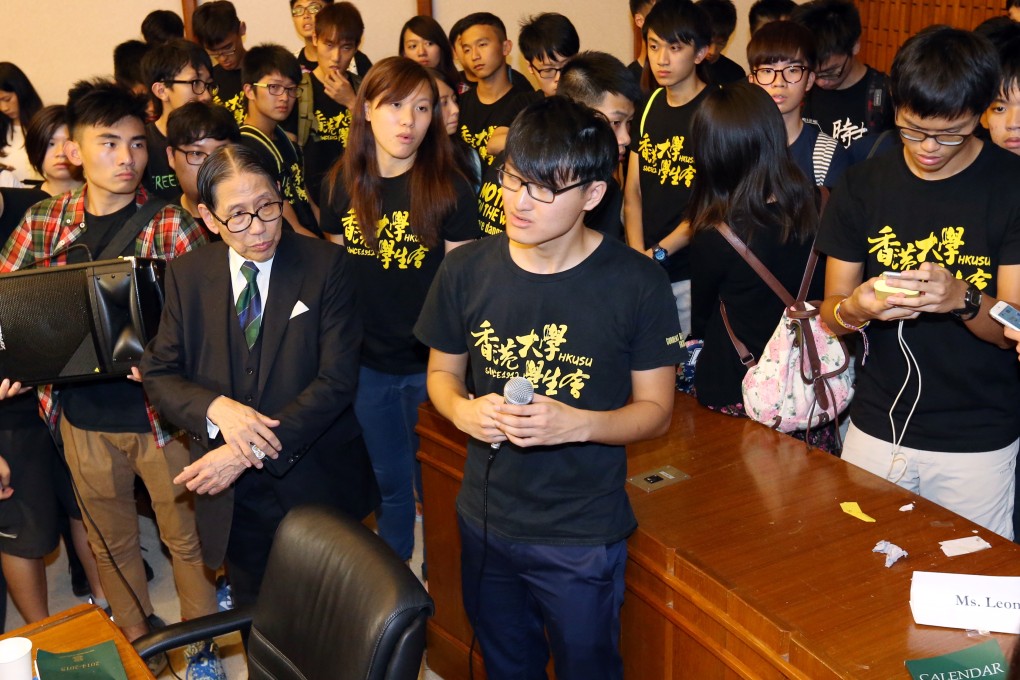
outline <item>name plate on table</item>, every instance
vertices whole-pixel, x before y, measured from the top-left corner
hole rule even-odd
[[[915,571],[912,578],[910,605],[914,620],[919,624],[1015,634],[1020,632],[1020,577],[988,576]]]

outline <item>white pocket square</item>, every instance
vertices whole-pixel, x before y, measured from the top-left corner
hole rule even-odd
[[[309,308],[302,301],[298,301],[295,305],[291,313],[289,318],[292,319],[305,312],[309,311]]]

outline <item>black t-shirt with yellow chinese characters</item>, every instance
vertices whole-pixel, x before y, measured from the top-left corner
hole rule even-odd
[[[408,173],[395,177],[382,179],[382,209],[377,247],[373,249],[367,245],[345,189],[341,183],[334,188],[333,202],[325,201],[322,206],[321,221],[324,232],[343,235],[345,247],[353,262],[359,307],[364,326],[364,337],[361,356],[362,363],[371,369],[390,374],[404,375],[425,372],[429,350],[414,337],[413,330],[430,285],[444,258],[444,241],[459,242],[480,237],[476,213],[476,197],[467,182],[461,177],[451,178],[457,189],[456,207],[443,223],[440,232],[440,242],[434,247],[426,247],[414,233],[409,222],[410,198]]]
[[[968,168],[945,180],[929,181],[916,177],[906,165],[902,147],[850,168],[831,196],[816,243],[820,251],[841,261],[864,263],[864,280],[888,271],[917,269],[923,261],[940,264],[990,295],[997,296],[997,267],[1020,264],[1020,158],[987,142]],[[952,314],[922,313],[917,319],[903,322],[903,338],[920,367],[920,399],[903,439],[904,446],[926,450],[958,452],[992,451],[1007,446],[1020,436],[1020,381],[1016,355],[977,338]],[[851,421],[866,433],[889,442],[893,438],[888,413],[907,375],[907,365],[897,339],[898,322],[873,321],[866,330],[870,346],[867,361],[862,363],[863,351],[858,353],[856,394],[851,407]],[[919,391],[918,378],[914,370],[893,415],[899,432]]]
[[[566,271],[543,275],[526,272],[514,263],[506,234],[468,244],[450,254],[438,273],[414,332],[428,346],[452,355],[467,354],[476,394],[501,394],[509,377],[527,376],[537,393],[581,410],[610,411],[625,406],[632,393],[631,372],[676,365],[686,357],[671,289],[660,266],[620,242],[606,237],[586,259]],[[505,441],[488,476],[488,530],[505,540],[528,543],[591,545],[611,543],[625,538],[637,525],[625,492],[626,447],[594,443],[576,443],[523,449]],[[492,449],[485,443],[470,438],[463,482],[457,503],[458,511],[468,521],[481,527],[486,461]]]
[[[494,130],[499,127],[509,127],[518,113],[530,104],[543,96],[542,92],[531,89],[527,82],[523,85],[513,85],[507,93],[493,104],[484,104],[479,101],[475,87],[460,97],[460,136],[465,142],[479,153],[483,166],[493,164],[494,154],[490,154],[487,149],[487,143]]]
[[[323,179],[333,164],[342,156],[346,146],[351,120],[351,111],[328,96],[322,83],[313,73],[311,77],[313,106],[313,116],[308,138],[303,148],[308,191],[312,199],[317,205],[321,205],[319,191]],[[352,87],[356,92],[360,79],[356,75],[349,72],[344,74],[351,82]]]
[[[245,108],[246,100],[242,85],[242,72],[240,68],[233,70],[227,70],[218,64],[213,67],[212,75],[217,87],[213,97],[214,103],[225,108],[231,112],[239,126],[243,124],[246,114]]]
[[[501,189],[498,177],[498,168],[503,165],[504,155],[501,151],[495,158],[493,164],[482,168],[482,181],[478,199],[478,217],[479,227],[483,236],[491,236],[505,232],[506,222]],[[614,179],[610,179],[607,185],[607,190],[601,202],[584,216],[584,224],[590,228],[603,233],[617,240],[624,241],[623,226],[621,217],[623,198],[622,191]]]
[[[263,164],[279,182],[283,196],[292,206],[302,226],[314,233],[321,233],[310,205],[303,173],[303,159],[300,151],[278,124],[274,129],[272,137],[268,137],[259,129],[250,125],[241,125],[241,143],[255,151],[259,156]]]
[[[660,88],[652,93],[648,103],[636,121],[638,128],[632,139],[630,150],[639,156],[639,177],[641,193],[642,223],[646,249],[653,247],[681,223],[691,195],[696,175],[695,159],[692,153],[691,123],[694,114],[709,91],[707,86],[689,102],[677,108],[668,105],[666,91]],[[687,248],[670,254],[664,265],[671,282],[690,280],[690,267]]]

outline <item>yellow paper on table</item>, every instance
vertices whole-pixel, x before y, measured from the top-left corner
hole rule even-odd
[[[840,505],[841,509],[847,514],[866,522],[876,522],[876,520],[863,512],[857,502],[842,502]]]

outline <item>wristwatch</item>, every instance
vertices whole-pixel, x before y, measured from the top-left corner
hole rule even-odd
[[[664,264],[668,256],[668,252],[657,243],[652,249],[653,259],[659,263]]]
[[[973,284],[969,284],[964,297],[964,307],[958,309],[952,310],[952,314],[963,321],[968,321],[974,318],[980,310],[983,293]]]

